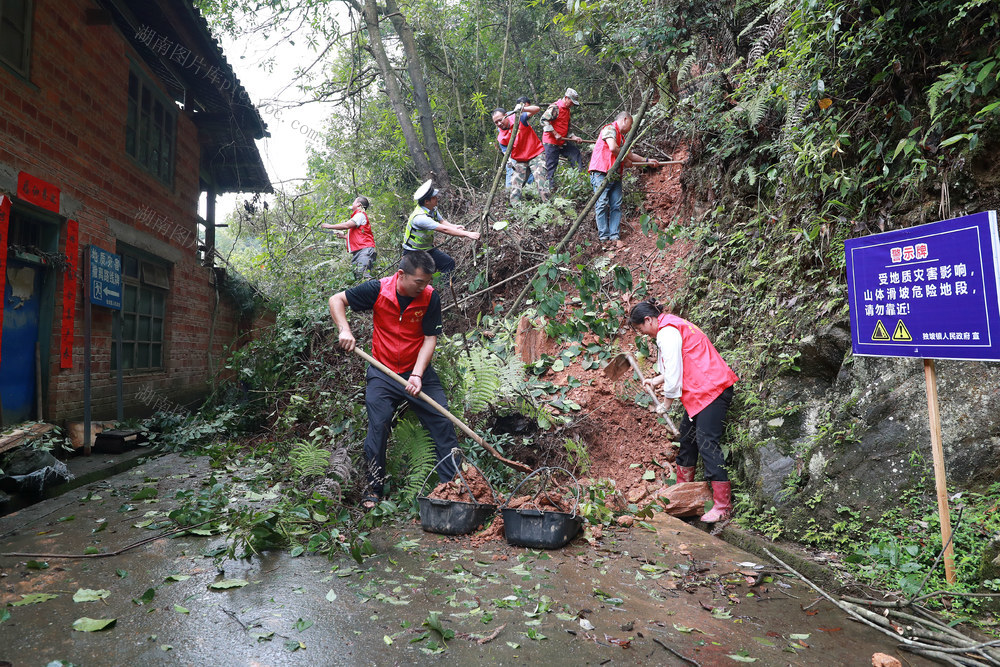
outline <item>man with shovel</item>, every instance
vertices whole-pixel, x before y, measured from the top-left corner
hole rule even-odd
[[[447,409],[447,400],[440,380],[430,363],[438,337],[442,331],[441,304],[439,295],[430,285],[435,269],[433,258],[423,250],[405,253],[396,273],[380,280],[372,280],[334,295],[329,301],[330,313],[339,330],[338,345],[345,350],[354,350],[356,342],[347,320],[346,309],[349,305],[353,311],[372,310],[374,323],[372,346],[374,358],[407,380],[405,388],[374,366],[367,368],[365,401],[369,422],[364,446],[368,485],[363,503],[366,508],[373,508],[383,496],[386,479],[386,449],[393,414],[403,400],[407,400],[434,442],[439,463],[438,472],[441,481],[449,481],[456,472],[450,452],[459,445],[454,428],[447,418],[416,397],[422,392]]]
[[[542,141],[544,145],[545,157],[545,166],[550,190],[555,191],[555,175],[560,157],[565,156],[571,165],[578,169],[582,169],[582,155],[577,143],[582,139],[570,131],[572,107],[580,104],[578,93],[574,88],[567,88],[563,97],[548,107],[541,117],[543,129]]]

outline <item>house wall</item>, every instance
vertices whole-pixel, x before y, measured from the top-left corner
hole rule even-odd
[[[65,252],[66,218],[79,223],[80,269],[77,280],[72,369],[60,369],[60,325],[63,295],[59,273],[50,340],[41,343],[49,349],[44,419],[57,422],[80,419],[83,413],[83,322],[82,249],[89,243],[114,252],[120,240],[172,263],[166,309],[163,371],[126,373],[124,388],[127,415],[151,412],[150,395],[165,403],[188,405],[206,393],[209,376],[209,338],[215,298],[213,270],[200,266],[197,257],[197,210],[199,195],[199,147],[197,130],[188,114],[178,110],[173,184],[165,185],[131,159],[124,150],[130,61],[141,65],[142,60],[113,25],[85,25],[85,12],[99,7],[89,0],[35,0],[31,69],[27,80],[0,66],[0,191],[15,199],[18,172],[22,171],[56,186],[61,191],[60,214],[63,218],[59,250]],[[95,420],[115,417],[115,374],[111,372],[112,311],[94,306],[92,322],[92,409]],[[224,348],[240,333],[239,315],[223,295],[217,308],[212,353],[217,368]],[[146,68],[146,77],[160,85]]]

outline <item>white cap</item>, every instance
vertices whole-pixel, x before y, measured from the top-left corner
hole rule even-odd
[[[428,179],[414,192],[413,199],[418,202],[425,199],[439,195],[439,190],[432,188],[432,179]]]
[[[580,105],[578,92],[572,88],[567,88],[565,93],[565,97],[568,97],[574,105]]]

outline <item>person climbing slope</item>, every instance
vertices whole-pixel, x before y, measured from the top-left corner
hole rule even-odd
[[[377,257],[374,238],[367,213],[370,203],[366,197],[358,196],[352,204],[352,214],[348,220],[340,223],[332,224],[325,222],[321,223],[320,228],[337,231],[346,231],[347,250],[352,254],[352,266],[356,279],[372,279],[371,271]]]

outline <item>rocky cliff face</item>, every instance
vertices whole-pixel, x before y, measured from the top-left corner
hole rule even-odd
[[[926,487],[933,489],[933,473],[924,367],[920,359],[854,357],[850,352],[850,332],[845,323],[828,326],[800,344],[799,370],[783,376],[766,399],[772,419],[751,423],[751,439],[762,444],[737,462],[755,500],[763,506],[776,506],[790,530],[803,529],[810,518],[825,526],[836,520],[840,506],[877,518],[900,498],[901,494],[926,479]],[[943,441],[949,492],[983,489],[1000,478],[1000,363],[937,361],[936,366]]]

